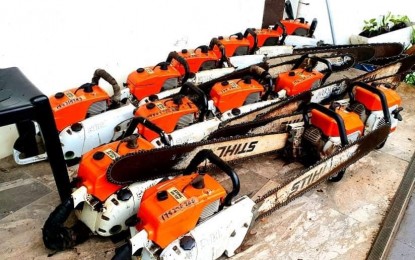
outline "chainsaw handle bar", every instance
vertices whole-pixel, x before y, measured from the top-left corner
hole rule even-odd
[[[242,40],[244,37],[244,35],[240,32],[233,34],[228,37],[231,38],[232,36],[236,36],[238,40]]]
[[[228,58],[226,55],[226,52],[225,47],[220,41],[218,38],[214,37],[215,38],[212,38],[209,44],[209,49],[212,50],[213,50],[214,46],[217,46],[219,49],[221,53],[221,57],[219,61],[219,67],[222,67],[222,65],[225,61],[227,63],[229,67],[233,67]]]
[[[199,105],[203,106],[199,109],[201,110],[199,118],[199,122],[202,122],[207,114],[208,110],[208,101],[206,96],[204,92],[199,88],[192,83],[190,82],[185,82],[182,86],[178,94],[188,96],[187,93],[191,90],[198,96],[202,99],[202,104]],[[195,103],[199,103],[201,102],[197,102]]]
[[[311,57],[310,59],[315,61],[320,62],[326,65],[328,70],[327,71],[321,81],[321,84],[325,84],[324,83],[327,79],[332,73],[332,68],[331,63],[327,60],[320,57],[318,57],[314,56],[316,57]],[[316,64],[317,66],[317,63]]]
[[[287,32],[286,28],[280,21],[276,21],[275,25],[273,29],[273,30],[277,30],[279,26],[280,28],[281,26],[282,31],[283,31],[281,39],[279,40],[278,45],[283,45],[287,36]]]
[[[353,90],[355,86],[361,87],[375,94],[379,97],[382,106],[382,110],[384,114],[385,122],[390,124],[391,122],[391,118],[390,116],[386,98],[383,92],[378,89],[375,87],[371,86],[366,83],[362,82],[353,82],[349,84],[347,91],[351,100],[354,100],[354,95]]]
[[[256,65],[254,65],[250,67],[250,72],[253,74],[258,75],[261,79],[269,81],[268,86],[266,89],[265,94],[260,98],[263,100],[267,100],[272,91],[273,84],[272,80],[272,76],[270,75],[268,71],[261,67]]]
[[[253,39],[254,39],[254,43],[252,49],[251,49],[249,54],[254,54],[254,53],[258,48],[258,38],[256,33],[254,29],[250,28],[247,28],[245,32],[244,33],[244,38],[247,38],[248,35],[252,35]]]
[[[167,146],[171,146],[171,143],[166,133],[159,127],[147,119],[143,117],[139,116],[133,118],[131,122],[124,135],[124,136],[128,136],[132,135],[138,124],[141,124],[147,128],[155,132],[159,135],[162,142],[164,144]]]
[[[303,116],[305,124],[308,125],[309,123],[309,119],[308,112],[314,109],[319,111],[324,114],[332,118],[336,121],[338,128],[341,141],[343,147],[348,144],[348,142],[345,125],[343,119],[334,111],[325,107],[320,104],[316,103],[309,103],[305,108],[303,112]]]
[[[199,164],[200,164],[206,159],[216,166],[224,172],[229,176],[232,182],[233,187],[231,192],[226,196],[221,206],[221,207],[226,206],[230,206],[233,198],[239,193],[240,189],[240,183],[239,178],[237,174],[228,164],[215,154],[214,154],[212,150],[204,149],[199,151],[184,171],[183,175],[188,175],[196,171]]]
[[[317,25],[318,21],[317,23],[317,18],[315,18],[313,19],[308,32],[307,36],[311,38],[312,38],[316,29]]]
[[[309,57],[309,54],[305,54],[301,56],[294,65],[292,69],[298,69],[300,66],[304,61],[307,58],[312,59],[310,60],[315,61],[315,64],[311,67],[314,68],[317,64],[317,62],[320,62],[326,65],[327,67],[327,71],[321,81],[321,84],[323,84],[332,73],[332,68],[331,63],[327,60],[317,56]]]
[[[119,103],[121,96],[121,89],[116,80],[107,72],[103,69],[96,69],[91,80],[91,83],[86,83],[77,88],[74,93],[75,94],[81,89],[88,93],[94,92],[93,91],[92,87],[99,84],[99,81],[101,78],[108,82],[112,87],[114,93],[112,99],[115,103]]]
[[[186,82],[190,76],[190,68],[188,62],[181,56],[175,51],[171,51],[173,52],[170,52],[166,60],[166,61],[169,65],[173,59],[180,63],[184,68],[185,72],[182,79],[182,82]]]

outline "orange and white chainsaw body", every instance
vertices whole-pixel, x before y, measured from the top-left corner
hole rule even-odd
[[[358,86],[357,86],[355,90],[355,100],[364,106],[366,111],[364,116],[365,126],[365,133],[369,133],[376,129],[385,122],[380,99],[378,96],[367,90]],[[387,101],[388,110],[390,115],[391,121],[391,133],[396,129],[399,120],[393,115],[393,112],[399,109],[401,104],[401,97],[393,90],[380,85],[381,86],[376,87],[384,94]]]
[[[158,183],[160,179],[134,183],[125,187],[109,182],[106,177],[106,171],[110,163],[120,156],[135,151],[153,149],[153,145],[141,137],[136,137],[137,148],[130,147],[127,143],[114,142],[100,147],[85,154],[83,157],[79,167],[77,188],[71,195],[74,202],[75,212],[79,220],[86,224],[93,233],[103,236],[111,236],[128,229],[125,222],[128,218],[136,214],[141,201],[141,197],[146,189]]]
[[[195,73],[201,71],[213,69],[217,68],[218,62],[221,57],[216,55],[211,49],[210,51],[206,45],[201,48],[193,49],[184,49],[180,52],[177,53],[186,60],[189,66],[190,72]],[[183,75],[184,73],[184,68],[180,63],[175,60],[173,60],[171,64]]]
[[[142,249],[142,259],[152,259],[159,257],[163,257],[175,259],[216,259],[226,251],[229,256],[233,255],[235,250],[242,242],[253,219],[253,210],[254,202],[247,197],[243,197],[230,206],[220,210],[220,206],[227,194],[223,187],[214,179],[208,175],[200,175],[196,173],[182,176],[158,184],[146,190],[142,198],[137,216],[139,221],[136,227],[135,235],[131,237],[132,252]],[[153,248],[163,249],[160,255],[155,255]],[[210,237],[213,233],[216,237]],[[178,244],[179,248],[174,246]]]
[[[320,129],[322,135],[325,140],[324,145],[320,151],[322,158],[331,154],[342,147],[342,145],[339,131],[339,127],[335,120],[327,115],[317,110],[311,110],[311,125],[319,129]],[[336,109],[336,113],[340,115],[340,116],[344,122],[347,138],[349,143],[354,142],[363,135],[364,129],[364,124],[356,113],[352,112],[349,112],[342,108]]]
[[[159,253],[153,251],[154,248],[159,248],[153,242],[148,239],[148,234],[146,230],[142,230],[129,240],[133,246],[133,253],[142,248],[141,259],[145,260],[152,259],[178,259],[207,260],[216,259],[220,257],[224,254],[229,257],[234,255],[236,249],[240,247],[254,218],[253,213],[255,204],[249,197],[245,196],[237,200],[231,206],[226,208],[200,223],[192,230],[174,240]]]
[[[130,90],[131,94],[138,100],[142,100],[142,99],[151,95],[159,93],[159,92],[175,88],[179,85],[180,79],[182,76],[176,68],[171,65],[166,65],[164,66],[160,66],[140,68],[132,72],[128,76],[127,81],[127,85]]]
[[[110,110],[102,114],[91,117],[67,127],[62,130],[59,135],[65,160],[69,160],[82,157],[81,156],[86,152],[101,145],[114,141],[123,134],[127,127],[127,123],[131,120],[134,115],[133,112],[135,108],[132,104],[128,104],[117,109]]]
[[[320,80],[324,77],[324,74],[316,70],[309,71],[305,69],[299,68],[298,69],[292,70],[288,72],[280,73],[277,78],[275,88],[275,92],[277,92],[279,97],[293,96],[312,89],[316,87],[320,84]]]

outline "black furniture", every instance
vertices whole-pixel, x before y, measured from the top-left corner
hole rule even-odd
[[[12,68],[0,69],[0,126],[12,124],[16,124],[18,128],[23,127],[31,120],[36,121],[39,125],[43,134],[46,150],[60,197],[62,201],[69,197],[71,193],[69,178],[66,165],[61,148],[59,137],[48,98],[28,80],[22,72],[17,67],[10,67]]]

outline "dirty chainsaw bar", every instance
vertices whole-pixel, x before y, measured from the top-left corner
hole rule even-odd
[[[330,156],[309,167],[276,188],[272,188],[259,198],[255,199],[255,203],[259,206],[256,213],[257,215],[256,219],[262,218],[270,214],[281,207],[287,204],[291,201],[300,196],[337,173],[345,169],[366,155],[371,151],[375,149],[386,140],[390,131],[390,124],[385,124],[371,133],[348,145],[339,150]]]

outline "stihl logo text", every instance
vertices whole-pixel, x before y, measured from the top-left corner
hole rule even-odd
[[[255,141],[251,142],[242,144],[233,144],[235,145],[224,146],[217,148],[220,152],[219,157],[223,157],[246,153],[254,151],[258,142],[259,141]]]

